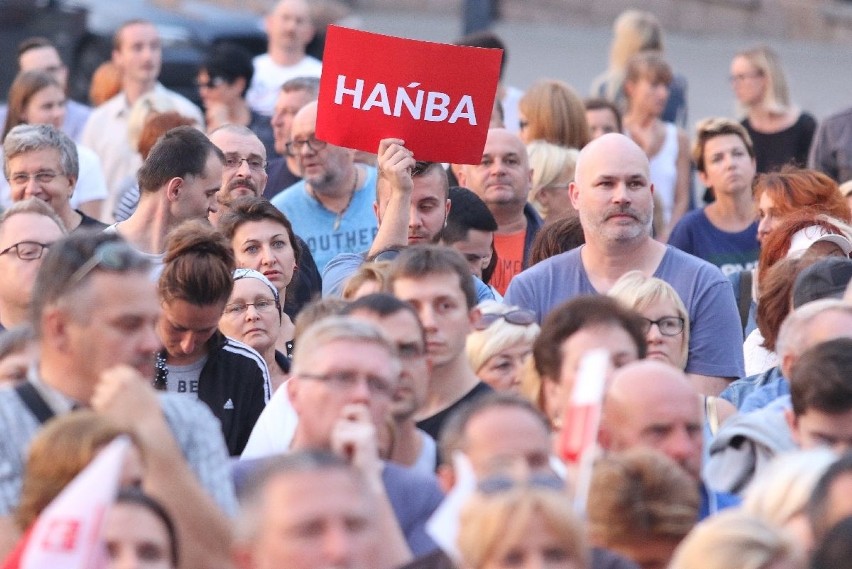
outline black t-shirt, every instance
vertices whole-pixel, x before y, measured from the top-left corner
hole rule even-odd
[[[443,410],[427,418],[417,422],[416,426],[428,434],[435,440],[439,440],[439,436],[444,424],[455,411],[466,403],[488,393],[493,392],[493,389],[486,383],[479,381],[472,389],[458,400]]]
[[[783,165],[792,163],[799,167],[805,167],[808,160],[808,155],[816,127],[816,121],[812,115],[802,112],[796,122],[787,129],[777,132],[767,134],[754,130],[747,118],[742,121],[752,140],[754,147],[757,173],[763,173],[779,169]]]

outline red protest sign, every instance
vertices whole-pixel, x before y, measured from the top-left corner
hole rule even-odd
[[[332,144],[376,153],[381,138],[402,138],[418,160],[461,163],[480,163],[497,87],[502,50],[457,46],[393,37],[329,25],[325,46],[318,102],[316,137]]]

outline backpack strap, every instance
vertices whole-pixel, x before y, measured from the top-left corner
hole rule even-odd
[[[44,400],[38,391],[32,383],[27,381],[17,385],[14,389],[27,408],[35,415],[39,422],[43,424],[54,417],[55,413]]]
[[[740,273],[738,303],[738,309],[741,322],[741,326],[744,333],[746,328],[751,305],[752,297],[753,270],[747,270]]]

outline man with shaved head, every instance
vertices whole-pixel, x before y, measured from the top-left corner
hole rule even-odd
[[[695,391],[686,375],[678,369],[665,363],[651,360],[642,360],[627,365],[615,371],[606,394],[598,441],[605,451],[618,452],[640,447],[650,448],[661,452],[679,464],[699,485],[702,500],[700,517],[703,518],[735,502],[734,498],[728,495],[714,493],[706,487],[701,477],[703,445],[703,398]]]
[[[654,240],[651,236],[654,188],[650,181],[648,160],[643,150],[623,134],[611,133],[594,140],[582,150],[577,162],[575,179],[569,190],[572,203],[580,215],[586,245],[546,260],[523,272],[514,279],[506,294],[506,303],[535,310],[540,320],[557,304],[581,294],[604,294],[626,271],[637,270],[666,281],[677,291],[687,308],[691,324],[687,371],[698,390],[706,394],[717,394],[728,385],[728,380],[743,376],[742,335],[731,284],[715,266]]]
[[[532,181],[532,173],[524,144],[518,136],[503,128],[491,128],[488,133],[480,164],[461,166],[458,174],[459,184],[474,191],[486,204],[497,222],[498,229],[494,236],[494,247],[497,253],[498,261],[490,282],[499,293],[504,294],[511,280],[527,266],[530,248],[543,221],[534,208],[527,201]]]

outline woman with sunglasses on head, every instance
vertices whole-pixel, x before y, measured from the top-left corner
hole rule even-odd
[[[647,358],[654,359],[667,363],[681,370],[685,370],[689,354],[689,339],[690,323],[688,311],[676,291],[666,282],[654,277],[648,277],[639,271],[629,271],[619,278],[607,294],[614,298],[627,308],[632,309],[642,316],[646,326]],[[708,436],[705,441],[705,448],[709,448],[709,439],[714,436],[722,422],[735,412],[734,406],[717,397],[705,396],[705,432]]]
[[[531,356],[533,343],[540,331],[533,312],[493,301],[486,301],[478,305],[481,315],[479,322],[475,326],[476,330],[469,334],[466,341],[466,352],[472,368],[480,379],[498,391],[518,391],[525,362]]]
[[[283,313],[281,309],[278,290],[263,274],[251,269],[236,269],[233,274],[234,288],[219,322],[219,330],[227,336],[240,341],[255,349],[265,360],[270,373],[271,388],[273,392],[287,380],[290,369],[290,361],[287,355],[276,349],[276,342],[280,334]]]
[[[476,495],[472,496],[461,511],[457,544],[461,560],[460,569],[540,568],[551,569],[585,569],[590,566],[590,554],[585,541],[583,525],[574,513],[570,498],[561,481],[555,474],[531,474],[525,481],[502,473],[481,479]]]
[[[263,274],[278,290],[282,318],[279,333],[275,343],[276,350],[292,358],[295,328],[291,319],[283,310],[286,302],[288,288],[292,281],[301,256],[301,249],[298,244],[290,222],[285,215],[264,198],[252,196],[244,196],[233,201],[229,210],[219,220],[218,230],[230,241],[237,267],[253,269]]]

